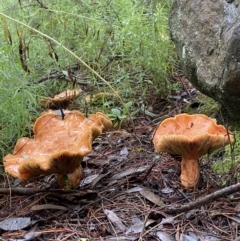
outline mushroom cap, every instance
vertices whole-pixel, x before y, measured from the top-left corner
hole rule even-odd
[[[71,102],[82,92],[82,89],[70,89],[72,90],[67,90],[59,94],[54,96],[54,98],[47,97],[41,100],[41,103],[46,106],[45,107],[49,109],[53,109],[66,108],[70,103]]]
[[[81,112],[64,110],[64,118],[60,117],[56,112],[50,110],[39,117],[36,121],[33,128],[34,134],[35,134],[33,139],[25,137],[18,140],[14,150],[14,154],[9,154],[4,157],[4,166],[6,172],[16,178],[23,180],[32,180],[43,174],[47,174],[56,173],[62,175],[72,173],[79,167],[84,156],[90,153],[92,149],[92,141],[104,131],[112,126],[112,122],[103,114],[99,112],[91,115],[86,119]]]
[[[216,120],[201,114],[190,115],[183,113],[185,114],[179,114],[174,117],[168,118],[161,122],[156,131],[153,138],[153,142],[155,147],[155,152],[167,152],[171,154],[177,154],[188,158],[197,159],[202,156],[228,144],[234,141],[234,137],[232,133],[225,128],[225,127],[221,125],[217,125]]]

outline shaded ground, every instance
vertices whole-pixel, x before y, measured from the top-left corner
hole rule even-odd
[[[22,217],[26,219],[12,219],[16,226],[21,230],[10,230],[12,225],[8,223],[0,232],[2,239],[11,240],[102,240],[106,241],[129,240],[160,240],[164,241],[173,240],[179,241],[212,240],[239,240],[240,232],[240,193],[236,192],[228,196],[223,196],[200,207],[195,207],[188,211],[170,214],[168,207],[179,207],[205,196],[221,188],[224,180],[230,180],[228,174],[218,175],[211,170],[211,160],[201,159],[201,179],[198,189],[192,192],[183,191],[179,181],[180,171],[180,158],[161,153],[155,153],[151,139],[155,129],[164,116],[173,116],[178,113],[195,94],[195,90],[184,77],[180,77],[176,80],[183,84],[177,92],[172,93],[170,100],[152,99],[148,109],[156,115],[151,116],[143,110],[139,118],[135,121],[134,129],[130,121],[120,129],[110,131],[96,140],[93,145],[93,151],[84,160],[82,164],[86,176],[75,190],[58,190],[54,175],[49,176],[31,183],[23,184],[15,180],[8,179],[6,175],[2,175],[1,194],[1,205],[0,216],[1,222],[10,218]],[[17,225],[25,223],[23,227]]]

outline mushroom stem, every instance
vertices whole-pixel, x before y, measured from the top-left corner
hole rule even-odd
[[[197,187],[200,175],[200,168],[198,159],[191,159],[182,157],[181,170],[181,175],[180,177],[182,186],[187,189],[194,189]]]
[[[66,175],[57,174],[57,182],[62,189],[70,189],[74,187],[79,184],[80,181],[83,175],[82,167],[80,165],[73,173],[65,174]]]

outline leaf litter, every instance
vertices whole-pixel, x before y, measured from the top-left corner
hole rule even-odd
[[[122,125],[120,129],[109,132],[96,140],[93,145],[93,151],[84,160],[82,164],[85,176],[75,190],[59,190],[53,175],[28,183],[17,182],[4,174],[1,175],[0,196],[0,237],[5,240],[73,240],[88,241],[92,240],[109,241],[131,240],[136,241],[198,241],[239,240],[240,232],[240,192],[233,192],[228,195],[222,195],[217,200],[210,200],[199,207],[193,207],[185,211],[171,213],[169,208],[177,208],[189,204],[221,189],[222,180],[228,180],[229,174],[217,174],[211,170],[210,161],[203,158],[200,163],[202,172],[202,178],[198,189],[188,193],[182,189],[179,180],[181,163],[178,157],[169,155],[165,153],[155,153],[151,141],[154,131],[158,124],[163,118],[180,113],[183,108],[191,99],[195,92],[194,88],[184,79],[180,76],[175,81],[185,82],[182,90],[172,94],[172,100],[165,100],[149,96],[149,103],[141,109],[138,118],[134,119],[136,133],[132,134],[133,130],[131,125]]]

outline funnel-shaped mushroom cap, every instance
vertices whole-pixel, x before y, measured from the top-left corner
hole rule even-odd
[[[216,120],[201,114],[192,115],[184,114],[180,114],[172,118],[168,118],[163,121],[158,127],[154,135],[153,141],[155,148],[155,152],[167,152],[171,154],[176,154],[181,155],[183,160],[182,167],[182,171],[181,180],[183,175],[186,171],[186,167],[192,173],[186,174],[190,176],[192,175],[191,179],[197,179],[195,180],[185,180],[190,182],[194,182],[194,186],[198,180],[199,176],[199,170],[194,170],[198,168],[198,160],[201,156],[211,152],[230,143],[234,141],[234,137],[232,133],[225,128],[224,126],[216,124]],[[186,163],[186,160],[191,160],[191,162]],[[182,183],[185,187],[189,186]],[[189,178],[183,177],[187,179]]]
[[[59,94],[54,96],[54,98],[47,97],[41,100],[41,104],[42,102],[44,104],[46,108],[50,109],[54,109],[65,108],[82,92],[82,89],[70,89],[72,90],[67,90]]]
[[[92,141],[104,131],[111,127],[112,123],[106,116],[101,113],[92,114],[87,119],[80,111],[69,111],[65,110],[63,118],[53,111],[49,111],[38,118],[35,123],[33,128],[34,134],[34,139],[30,139],[25,137],[18,140],[15,147],[13,156],[10,154],[4,157],[4,166],[7,173],[22,180],[32,180],[43,174],[47,174],[56,173],[62,175],[73,173],[79,167],[83,157],[91,152],[92,148]]]
[[[233,142],[234,138],[231,132],[227,130],[224,126],[216,124],[216,120],[208,117],[202,114],[191,115],[185,114],[180,114],[172,118],[168,118],[161,122],[154,135],[153,142],[155,147],[155,151],[158,152],[162,151],[167,152],[171,154],[176,154],[198,158],[205,154],[211,152],[232,142]]]

